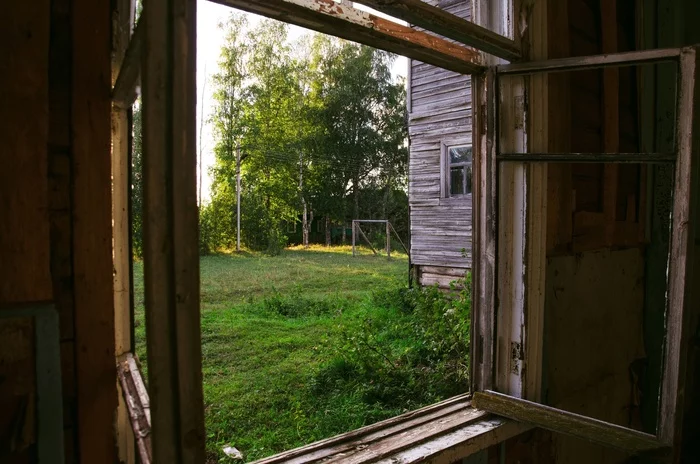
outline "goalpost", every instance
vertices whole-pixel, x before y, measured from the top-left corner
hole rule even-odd
[[[368,245],[375,255],[379,255],[377,251],[374,247],[369,239],[363,231],[360,225],[362,223],[374,223],[385,224],[386,232],[386,236],[385,249],[388,260],[391,256],[391,236],[392,230],[407,255],[409,252],[398,234],[388,220],[352,220],[352,255],[357,256],[357,250],[358,234]]]

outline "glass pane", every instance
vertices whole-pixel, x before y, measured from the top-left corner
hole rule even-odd
[[[450,195],[460,195],[464,194],[464,171],[465,167],[451,167],[450,170]]]
[[[472,159],[472,148],[469,146],[460,146],[456,147],[450,147],[449,150],[450,163],[463,163],[467,162],[471,163]]]

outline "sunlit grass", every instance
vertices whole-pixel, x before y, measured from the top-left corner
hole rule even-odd
[[[247,252],[222,254],[204,257],[200,259],[203,369],[209,463],[216,462],[222,457],[222,446],[231,445],[241,450],[248,461],[358,427],[401,412],[367,404],[351,395],[338,395],[319,399],[310,394],[309,386],[320,365],[330,357],[330,348],[340,335],[340,323],[352,323],[359,315],[373,310],[367,301],[373,291],[406,285],[408,266],[407,255],[392,252],[391,261],[363,248],[359,256],[353,257],[351,246],[337,247],[312,246],[308,250],[298,247],[287,249],[279,256],[273,257]],[[327,314],[292,318],[266,313],[261,302],[267,299],[292,295],[309,302],[320,301],[329,309]],[[135,283],[136,343],[137,353],[142,360],[146,360],[142,263],[136,263],[134,271]]]

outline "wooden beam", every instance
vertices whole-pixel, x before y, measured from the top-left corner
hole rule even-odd
[[[518,61],[521,57],[521,52],[513,40],[450,13],[440,8],[420,0],[360,0],[355,3],[360,3],[431,32],[509,61]]]
[[[332,0],[210,0],[215,2],[303,27],[384,50],[439,67],[463,74],[479,73],[483,70],[479,52],[425,32],[415,30],[411,28],[357,9],[345,3],[337,3]]]
[[[678,48],[670,48],[605,54],[581,57],[560,58],[511,64],[499,65],[497,71],[499,75],[530,74],[545,72],[554,72],[579,71],[610,67],[628,66],[666,62],[677,62],[682,50]]]
[[[112,255],[110,128],[111,105],[110,98],[111,70],[111,53],[110,3],[90,0],[74,0],[71,7],[72,21],[72,103],[70,111],[72,123],[72,206],[73,230],[72,234],[75,344],[77,404],[77,452],[82,462],[114,462],[117,458],[114,437],[114,415],[117,408],[117,393],[115,351],[115,328]]]
[[[658,431],[662,440],[674,448],[674,463],[680,462],[684,406],[692,394],[687,387],[687,363],[692,341],[691,313],[699,311],[692,305],[691,296],[694,266],[692,252],[697,220],[699,169],[697,155],[700,144],[700,80],[698,74],[700,59],[697,48],[686,48],[681,52],[676,135],[676,143],[679,157],[676,166],[673,200],[673,215],[666,323],[667,330]]]
[[[668,450],[655,436],[573,413],[491,391],[474,393],[472,404],[477,408],[505,417],[556,432],[580,438],[601,444],[636,453],[658,452],[662,454]]]
[[[112,99],[114,104],[122,109],[130,108],[133,104],[137,97],[137,89],[141,75],[141,63],[142,47],[144,32],[141,25],[142,21],[139,21],[130,40],[123,60],[118,70],[115,70],[117,75],[112,92]]]
[[[188,464],[205,463],[204,405],[202,386],[200,317],[196,140],[196,3],[189,0],[144,0],[143,19],[149,27],[144,30],[142,62],[143,103],[144,245],[144,277],[149,386],[153,427],[153,462]]]
[[[118,364],[118,369],[117,373],[120,384],[124,402],[127,406],[129,419],[138,448],[140,460],[141,464],[150,464],[152,460],[151,427],[150,402],[148,393],[141,374],[133,354],[127,353]]]

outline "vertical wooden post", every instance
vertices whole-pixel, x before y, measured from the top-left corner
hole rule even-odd
[[[356,254],[356,224],[354,219],[352,222],[352,255],[355,256]],[[343,233],[345,233],[345,230],[343,230]]]
[[[114,281],[115,334],[115,354],[117,358],[133,350],[132,330],[133,320],[131,289],[130,207],[129,209],[130,183],[131,125],[130,108],[121,108],[113,103],[112,108],[112,230]],[[134,18],[134,3],[130,0],[119,0],[113,13],[116,17],[116,26],[113,30],[112,77],[111,85],[115,84],[130,40]],[[126,404],[120,391],[115,427],[117,447],[120,462],[131,464],[136,460],[133,434],[130,423]]]
[[[386,247],[387,259],[390,259],[391,255],[391,233],[390,224],[388,220],[386,222]]]
[[[205,460],[204,409],[202,388],[198,243],[196,119],[196,3],[188,0],[144,0],[143,19],[147,25],[142,57],[144,177],[144,266],[149,386],[151,397],[153,452],[153,462],[169,462],[183,464],[202,464]]]
[[[240,253],[241,235],[241,210],[240,206],[241,194],[241,160],[240,145],[240,141],[237,142],[236,161],[236,178],[237,186],[236,190],[237,198],[236,202],[237,208],[237,232],[236,251]]]

